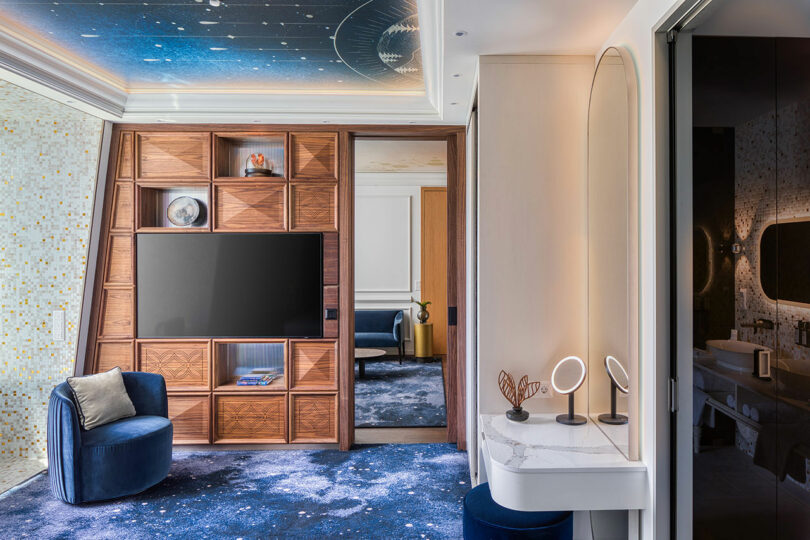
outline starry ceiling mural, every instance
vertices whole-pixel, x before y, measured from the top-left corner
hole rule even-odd
[[[416,0],[178,0],[55,0],[0,0],[0,12],[5,23],[47,50],[51,44],[65,50],[90,69],[100,69],[118,79],[127,89],[208,89],[424,92]]]

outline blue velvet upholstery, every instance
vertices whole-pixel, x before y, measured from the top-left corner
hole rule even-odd
[[[397,347],[401,358],[403,352],[402,333],[401,329],[403,318],[402,310],[356,310],[355,315],[355,347],[361,348],[378,347]]]
[[[573,536],[573,512],[567,511],[543,512],[525,512],[512,510],[499,505],[492,499],[488,483],[483,483],[472,489],[464,498],[463,511],[463,531],[465,540],[502,540],[521,539],[544,540],[571,540]]]
[[[136,416],[115,421],[88,431],[80,428],[76,406],[68,383],[59,384],[50,394],[47,444],[51,490],[58,499],[73,504],[110,499],[138,493],[160,482],[167,476],[171,462],[173,427],[168,418],[168,404],[165,382],[161,375],[126,371],[123,376],[127,392],[136,410]]]

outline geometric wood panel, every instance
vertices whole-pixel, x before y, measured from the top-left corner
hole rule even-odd
[[[290,394],[291,424],[290,443],[297,443],[309,442],[314,443],[322,443],[337,442],[337,394]]]
[[[133,197],[133,185],[130,183],[123,183],[117,182],[115,184],[112,202],[112,206],[111,229],[115,231],[132,231],[133,227],[133,208],[134,204]]]
[[[133,298],[134,294],[132,289],[120,289],[110,288],[103,291],[100,315],[99,336],[102,338],[134,338],[134,305]]]
[[[132,267],[133,263],[132,248],[133,239],[132,235],[110,235],[106,265],[105,280],[105,284],[129,285],[133,284],[133,271]]]
[[[324,231],[328,232],[337,231],[337,184],[290,184],[290,208],[291,218],[290,231]]]
[[[287,439],[287,398],[286,394],[268,396],[264,395],[229,395],[215,394],[215,442],[220,443],[238,442],[271,443],[285,443]]]
[[[338,310],[339,306],[339,286],[325,286],[323,289],[323,306],[324,310],[329,309],[333,309]],[[334,319],[328,319],[324,318],[323,323],[323,338],[339,338],[339,317]]]
[[[157,181],[187,179],[191,180],[210,179],[210,133],[204,132],[170,133],[162,132],[153,133],[137,133],[136,138],[136,172],[138,180],[145,179],[151,179]]]
[[[291,180],[308,180],[312,179],[337,181],[337,141],[338,133],[290,133],[291,157]]]
[[[323,281],[324,285],[338,285],[339,281],[339,237],[337,233],[323,233]]]
[[[219,231],[235,230],[248,231],[284,231],[286,227],[285,203],[286,199],[286,184],[281,182],[276,184],[263,184],[215,185],[214,190],[215,209],[214,214],[214,230]]]
[[[98,342],[96,346],[95,363],[94,373],[102,373],[119,366],[122,371],[134,371],[134,350],[133,341],[121,341],[119,342]]]
[[[133,176],[134,159],[133,140],[133,132],[122,132],[120,142],[118,158],[117,174],[115,178],[125,180],[132,180]]]
[[[336,341],[290,341],[291,351],[290,361],[291,379],[291,388],[296,390],[311,389],[315,390],[330,389],[337,389],[337,362],[338,354]]]
[[[138,341],[136,346],[139,369],[141,371],[161,374],[166,381],[167,388],[174,390],[182,389],[189,390],[210,390],[209,341],[155,341]]]
[[[210,444],[210,394],[172,394],[168,396],[168,417],[173,425],[173,444]]]

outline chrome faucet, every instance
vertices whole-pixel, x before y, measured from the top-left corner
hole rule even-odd
[[[773,321],[768,319],[763,319],[761,318],[756,320],[752,323],[742,323],[740,327],[753,328],[754,330],[755,335],[759,329],[768,330],[773,330],[775,325]]]

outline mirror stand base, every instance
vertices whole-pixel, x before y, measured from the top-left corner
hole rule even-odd
[[[620,414],[612,415],[608,413],[603,413],[598,416],[598,420],[603,423],[607,424],[616,425],[622,425],[628,423],[628,417],[624,415]]]
[[[566,425],[584,425],[587,421],[584,416],[578,415],[561,414],[556,417],[556,422]]]

